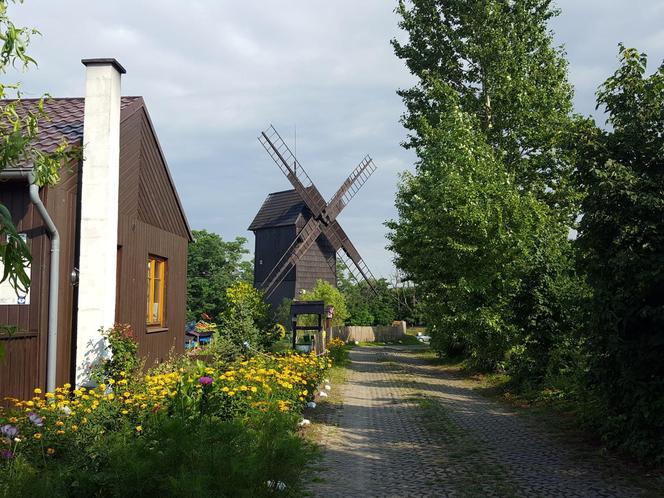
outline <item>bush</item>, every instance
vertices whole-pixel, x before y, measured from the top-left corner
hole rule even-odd
[[[106,338],[110,352],[110,358],[103,360],[93,368],[93,378],[99,382],[105,382],[111,378],[119,378],[121,372],[132,374],[136,372],[139,368],[141,363],[138,356],[138,343],[134,337],[132,327],[127,324],[116,324],[115,326],[105,331],[101,331],[102,335]]]
[[[309,301],[323,301],[326,306],[334,306],[334,316],[332,320],[332,326],[336,327],[344,325],[348,315],[345,299],[341,292],[334,286],[327,282],[322,280],[318,280],[314,288],[302,296],[300,300]]]
[[[226,309],[219,317],[220,335],[238,347],[244,347],[247,341],[253,349],[265,350],[278,339],[279,331],[275,329],[269,310],[269,306],[265,303],[261,292],[248,283],[240,282],[226,289],[228,305]]]
[[[335,337],[334,339],[330,340],[327,346],[328,352],[329,357],[333,365],[340,366],[345,365],[348,359],[348,352],[347,347],[344,341]]]

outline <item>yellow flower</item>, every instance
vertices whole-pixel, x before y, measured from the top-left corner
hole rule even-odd
[[[251,389],[252,392],[255,393],[257,392],[257,388],[256,386],[252,386]]]
[[[70,383],[66,383],[62,386],[66,389],[70,389],[72,387]]]
[[[58,426],[63,426],[64,424],[65,423],[60,420],[59,420],[55,422],[55,425]]]
[[[115,384],[115,380],[113,379],[109,379],[108,383],[111,385]]]
[[[72,425],[71,428],[73,432],[76,432],[78,430],[78,426],[76,425]]]
[[[17,423],[18,421],[19,420],[15,417],[10,417],[9,420],[10,423]]]
[[[55,397],[55,394],[50,392],[47,392],[45,395],[45,396],[47,399],[51,399]]]
[[[114,393],[109,393],[107,397],[108,400],[112,401],[115,397]]]
[[[60,430],[56,431],[56,434],[59,435],[64,435],[65,433],[65,431],[63,430]]]
[[[47,447],[47,454],[49,455],[53,455],[55,453],[55,449],[49,447],[48,449]]]
[[[235,395],[235,391],[231,390],[232,391],[228,391],[228,395],[230,396],[234,396]]]
[[[34,391],[35,394],[41,394],[42,392],[43,391],[39,388],[35,388]]]
[[[41,433],[35,433],[33,436],[33,438],[37,440],[41,439],[42,436]]]
[[[121,413],[123,415],[127,415],[129,412],[126,410],[122,410]]]
[[[141,425],[135,427],[135,430],[140,433],[141,431],[142,433],[143,427]]]

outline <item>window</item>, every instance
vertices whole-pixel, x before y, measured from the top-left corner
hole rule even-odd
[[[155,256],[148,256],[147,276],[147,313],[146,321],[148,326],[156,326],[161,327],[165,326],[164,314],[165,302],[165,296],[166,260]]]

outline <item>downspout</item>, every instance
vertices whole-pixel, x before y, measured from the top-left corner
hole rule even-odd
[[[57,342],[59,282],[60,270],[59,272],[60,260],[60,236],[58,231],[39,195],[39,187],[35,182],[34,172],[32,170],[28,175],[30,198],[43,219],[49,232],[51,240],[50,249],[49,305],[48,310],[47,368],[47,382],[46,386],[47,392],[55,392],[56,386],[57,348]]]
[[[9,179],[17,179],[22,178],[27,179],[29,186],[29,196],[43,220],[50,235],[51,242],[50,259],[49,296],[48,321],[47,348],[47,377],[46,388],[47,392],[55,392],[56,384],[57,339],[58,305],[59,270],[60,238],[58,231],[39,195],[39,186],[35,182],[34,171],[5,171],[0,174],[0,178]]]

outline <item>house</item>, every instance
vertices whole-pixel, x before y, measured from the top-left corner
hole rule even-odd
[[[269,194],[248,229],[255,233],[255,247],[254,286],[262,289],[265,280],[284,254],[291,249],[297,235],[312,215],[305,203],[295,190],[287,190]],[[319,278],[336,286],[336,252],[324,235],[320,235],[312,245],[286,275],[284,279],[266,299],[274,310],[281,304],[284,298],[292,299],[313,288]]]
[[[171,350],[182,351],[184,346],[187,248],[192,235],[143,97],[121,97],[121,76],[126,70],[114,59],[88,59],[82,61],[86,68],[85,98],[53,98],[44,106],[51,120],[41,126],[38,145],[45,150],[52,149],[64,138],[71,144],[83,147],[83,159],[61,170],[61,180],[56,186],[39,189],[30,183],[30,164],[0,173],[0,202],[8,207],[19,232],[25,237],[32,254],[30,290],[28,296],[18,296],[6,281],[0,286],[0,337],[7,353],[0,365],[0,396],[30,397],[34,387],[50,389],[68,382],[82,386],[89,382],[90,366],[107,352],[100,330],[116,323],[130,323],[139,344],[139,353],[150,363],[166,358]],[[22,105],[35,105],[37,101],[23,100]],[[6,333],[7,328],[16,328],[12,336]]]

